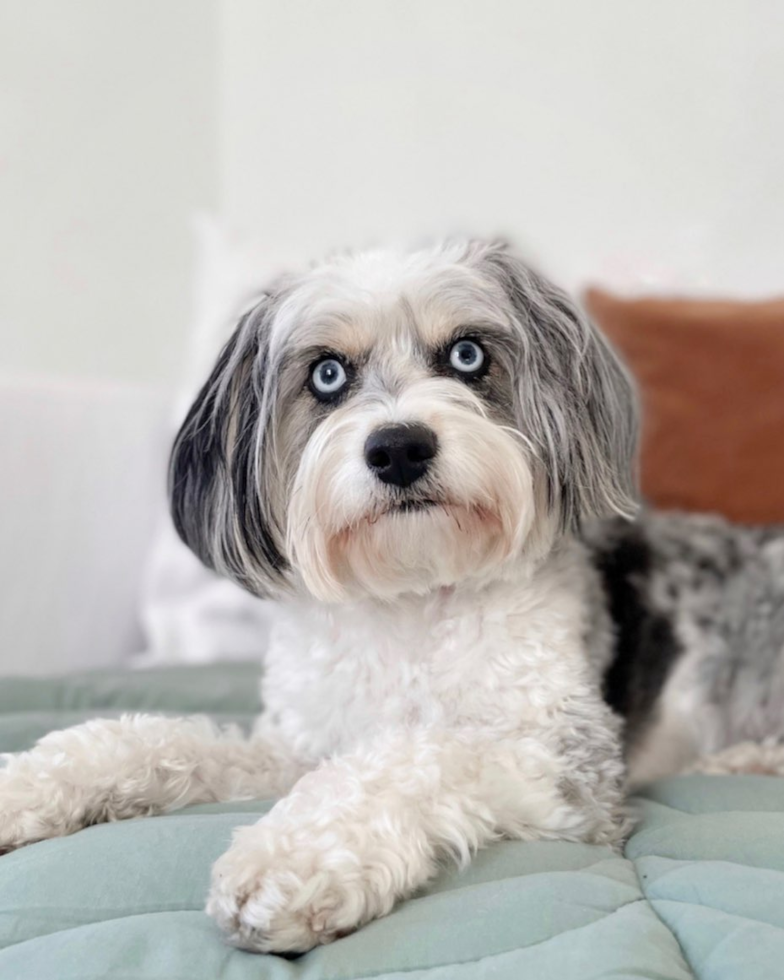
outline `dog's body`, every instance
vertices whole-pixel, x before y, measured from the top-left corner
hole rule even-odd
[[[532,581],[508,580],[468,595],[456,588],[407,599],[406,604],[382,605],[367,600],[339,608],[300,600],[281,607],[268,658],[262,698],[268,710],[260,729],[271,720],[303,757],[313,761],[346,750],[383,726],[465,724],[483,717],[489,726],[518,725],[550,687],[554,705],[567,698],[537,662],[534,650],[548,650],[562,617],[567,616],[576,631],[559,647],[558,667],[570,664],[570,685],[582,674],[622,720],[628,784],[636,786],[683,770],[734,745],[784,738],[784,528],[745,528],[711,516],[643,513],[634,521],[599,521],[577,540],[570,541]],[[535,636],[533,608],[542,615],[541,637]],[[466,651],[459,664],[454,663],[457,648]],[[509,626],[509,638],[502,637],[502,622]],[[569,662],[572,648],[579,663]],[[543,729],[551,723],[546,711]]]
[[[611,351],[568,299],[497,245],[459,243],[406,256],[383,253],[337,260],[277,286],[239,326],[183,426],[172,455],[172,508],[180,534],[205,562],[251,590],[283,599],[265,665],[262,716],[250,741],[216,731],[207,722],[140,717],[96,722],[50,736],[0,770],[0,848],[9,848],[106,820],[159,812],[193,802],[255,796],[284,796],[256,826],[243,829],[215,869],[208,909],[237,943],[258,950],[302,950],[353,930],[425,884],[445,853],[461,859],[498,836],[576,840],[618,845],[625,832],[620,715],[626,718],[631,776],[638,781],[696,764],[710,768],[779,767],[784,689],[784,532],[739,530],[715,520],[647,515],[633,523],[634,402],[630,384]],[[767,740],[722,757],[715,754],[737,742]]]
[[[733,525],[717,517],[644,512],[634,523],[616,521],[591,528],[588,536],[593,560],[600,574],[614,628],[613,651],[604,680],[604,694],[611,707],[623,718],[628,781],[633,786],[693,767],[719,771],[748,770],[779,772],[784,756],[776,744],[784,735],[784,527],[750,528]]]

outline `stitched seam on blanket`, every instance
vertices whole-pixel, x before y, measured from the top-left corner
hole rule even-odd
[[[645,853],[635,858],[626,858],[631,861],[644,860],[650,858],[671,862],[678,867],[669,868],[656,876],[656,882],[675,874],[685,866],[691,867],[696,865],[707,866],[725,865],[735,868],[741,868],[779,876],[784,875],[784,868],[775,868],[762,864],[751,864],[732,860],[725,857],[704,857],[692,858],[674,857],[669,855]]]
[[[497,883],[518,880],[533,880],[545,876],[549,878],[564,875],[591,875],[606,882],[616,882],[622,885],[620,880],[592,870],[613,859],[608,856],[604,857],[583,867],[551,869],[544,868],[538,871],[516,872],[478,881],[467,881],[463,883],[458,877],[451,886],[434,892],[417,893],[407,898],[406,902],[427,900],[432,897],[446,896],[468,888],[480,887],[486,884],[493,885]]]
[[[773,868],[765,864],[756,864],[730,859],[726,857],[680,857],[669,854],[664,854],[653,852],[646,852],[633,857],[625,855],[627,860],[634,862],[648,858],[656,858],[690,864],[725,864],[741,868],[778,874],[784,874],[784,868]]]
[[[696,980],[699,980],[698,976],[686,954],[678,938],[670,927],[662,918],[654,906],[652,901],[649,897],[636,863],[636,859],[632,858],[627,858],[632,864],[638,883],[639,888],[644,898],[643,899],[651,910],[652,913],[661,924],[664,929],[671,935],[679,950],[685,967]]]
[[[623,904],[600,916],[592,922],[566,929],[545,939],[528,943],[523,943],[476,958],[470,958],[466,960],[451,960],[435,964],[423,964],[403,969],[386,969],[380,972],[363,975],[362,980],[370,980],[390,974],[406,974],[474,963],[538,946],[543,946],[566,935],[587,929],[627,908],[640,903],[649,904],[646,898],[641,896]],[[112,916],[92,921],[71,925],[12,943],[0,948],[0,965],[2,965],[2,953],[61,933],[73,932],[109,922],[116,922],[147,915],[151,916],[161,914],[179,914],[183,913],[205,915],[201,909],[167,909]]]
[[[650,904],[657,903],[668,903],[687,906],[694,908],[716,912],[728,917],[768,927],[779,931],[784,932],[784,925],[780,925],[761,919],[740,913],[736,912],[732,912],[714,905],[709,905],[703,902],[691,902],[687,900],[674,898],[666,896],[648,899]]]
[[[202,907],[184,908],[151,909],[106,916],[83,922],[75,923],[56,929],[0,946],[0,958],[5,951],[55,935],[101,925],[111,922],[118,922],[143,916],[148,916],[174,914],[197,914],[201,917],[206,915]]]
[[[521,943],[513,947],[475,958],[471,958],[464,960],[452,960],[434,964],[423,964],[403,969],[388,969],[378,972],[363,974],[361,978],[355,977],[334,978],[336,980],[374,980],[388,976],[401,976],[420,972],[444,969],[450,967],[481,963],[499,957],[509,955],[539,946],[544,946],[561,938],[566,935],[590,928],[600,922],[615,915],[621,910],[642,902],[648,904],[644,896],[624,903],[590,923],[564,930],[554,935],[541,940],[528,943]]]

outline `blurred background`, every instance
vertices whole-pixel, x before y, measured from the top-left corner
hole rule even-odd
[[[172,536],[164,502],[165,457],[178,418],[242,308],[270,275],[336,247],[419,241],[453,233],[506,234],[552,277],[581,296],[590,284],[621,348],[636,295],[689,298],[674,320],[700,324],[694,344],[656,361],[693,367],[697,349],[704,376],[714,355],[739,372],[752,365],[749,395],[766,394],[768,428],[756,446],[781,436],[781,364],[762,344],[784,344],[784,312],[770,301],[784,292],[784,5],[778,0],[560,0],[0,0],[0,673],[42,673],[82,667],[252,656],[263,646],[267,607],[203,572]],[[756,348],[736,356],[732,321],[741,319]],[[718,318],[731,339],[722,354],[704,330]],[[776,483],[784,452],[760,464],[766,485]],[[773,509],[728,511],[731,516],[777,518]],[[759,410],[734,405],[732,414],[757,417]],[[718,393],[726,404],[733,382],[723,380]],[[688,505],[677,493],[661,502]],[[733,301],[717,312],[712,300]]]

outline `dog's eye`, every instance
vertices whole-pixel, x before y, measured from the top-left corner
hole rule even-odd
[[[311,389],[317,398],[324,401],[328,401],[337,396],[346,386],[348,379],[345,367],[336,358],[327,358],[318,362],[314,367],[311,374]]]
[[[449,355],[449,363],[454,370],[464,375],[470,376],[478,374],[482,369],[485,363],[485,354],[481,346],[473,340],[463,339],[456,342],[451,348]]]

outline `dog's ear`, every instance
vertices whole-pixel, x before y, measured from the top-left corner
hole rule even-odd
[[[613,515],[632,516],[637,510],[636,456],[638,427],[637,397],[632,381],[609,344],[566,294],[515,257],[502,242],[489,246],[482,260],[501,284],[514,310],[514,327],[519,333],[519,354],[514,381],[518,425],[532,443],[543,466],[550,504],[558,510],[563,527],[578,527],[583,519]]]
[[[193,404],[174,442],[169,465],[169,494],[172,517],[178,534],[207,567],[231,578],[256,595],[273,594],[283,583],[286,563],[278,543],[282,538],[271,510],[274,491],[269,487],[273,477],[267,470],[262,445],[274,406],[274,384],[269,367],[271,303],[267,296],[250,312],[243,317]]]

